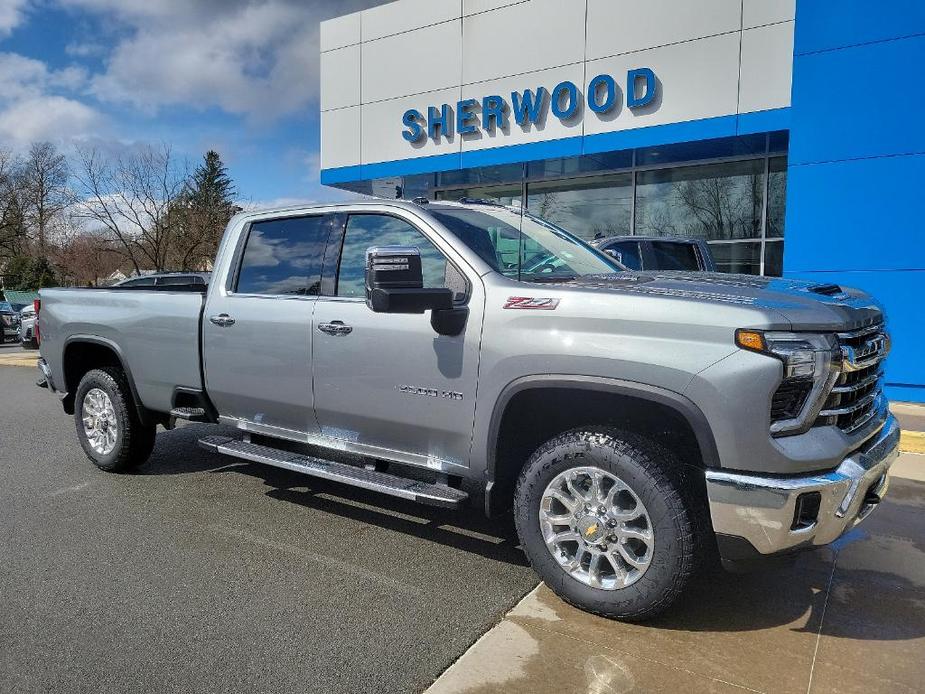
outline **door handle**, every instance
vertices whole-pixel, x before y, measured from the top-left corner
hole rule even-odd
[[[235,323],[235,319],[231,318],[228,314],[222,312],[222,314],[211,316],[209,320],[214,324],[220,327],[229,327]]]
[[[347,335],[351,333],[353,329],[352,327],[343,323],[343,321],[335,320],[328,323],[322,323],[317,326],[319,330],[327,334],[336,336],[341,335]]]

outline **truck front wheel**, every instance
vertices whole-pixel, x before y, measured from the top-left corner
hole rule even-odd
[[[131,469],[147,460],[154,447],[156,426],[142,424],[135,409],[130,389],[123,371],[114,366],[88,371],[80,381],[75,398],[75,420],[78,437],[83,449],[92,462],[100,468],[110,472],[121,472]]]
[[[568,602],[584,610],[612,618],[639,621],[653,617],[675,601],[693,574],[697,556],[697,506],[688,499],[688,486],[684,484],[681,462],[667,449],[646,438],[614,429],[595,428],[569,431],[545,443],[530,458],[518,480],[515,496],[515,518],[521,543],[534,569],[551,589]]]

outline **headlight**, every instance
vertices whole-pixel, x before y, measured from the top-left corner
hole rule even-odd
[[[782,364],[782,380],[771,400],[770,431],[775,436],[803,433],[812,426],[838,376],[835,366],[840,355],[836,337],[830,334],[771,332],[740,329],[736,331],[736,342],[739,347],[778,359]]]

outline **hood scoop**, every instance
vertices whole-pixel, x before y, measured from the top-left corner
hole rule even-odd
[[[820,295],[835,297],[847,297],[847,295],[844,291],[843,288],[835,284],[822,284],[820,285],[814,285],[809,287],[809,291]]]

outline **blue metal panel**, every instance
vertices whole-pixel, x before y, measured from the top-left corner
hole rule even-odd
[[[902,399],[925,402],[925,380],[922,367],[921,346],[925,340],[925,329],[920,300],[925,283],[925,270],[912,271],[799,272],[786,271],[785,275],[860,288],[872,294],[884,306],[893,343],[893,348],[886,367],[886,381],[894,390],[888,390],[889,397],[900,397],[900,389]]]
[[[797,9],[786,219],[785,274],[859,287],[872,293],[886,308],[895,346],[887,368],[888,396],[908,400],[925,401],[925,371],[920,354],[925,332],[921,299],[925,281],[925,246],[922,229],[925,210],[920,185],[925,175],[925,130],[921,126],[921,114],[925,108],[925,95],[920,74],[925,58],[925,4],[919,0],[894,0],[885,7],[865,0],[842,0],[836,8],[817,0],[798,0]]]
[[[460,160],[460,167],[464,169],[468,168],[521,162],[544,159],[575,156],[581,153],[582,137],[571,137],[537,143],[504,146],[479,150],[463,151]]]
[[[797,55],[813,52],[925,33],[925,4],[920,0],[889,0],[881,3],[876,0],[840,0],[836,3],[819,0],[798,0],[795,31],[795,51]]]
[[[583,154],[596,153],[698,140],[732,136],[736,135],[737,117],[732,115],[683,122],[590,135],[584,137]]]
[[[922,194],[922,183],[925,179],[925,155],[883,157],[790,167],[788,174],[785,267],[788,271],[925,269],[925,198]]]
[[[925,63],[925,36],[873,44],[797,57],[794,61],[793,88],[794,118],[791,139],[791,164],[919,152],[925,152],[925,128],[921,127],[922,114],[925,110],[925,90],[922,86],[921,68]]]
[[[790,108],[779,108],[742,114],[738,115],[737,135],[744,135],[780,131],[790,129]]]

